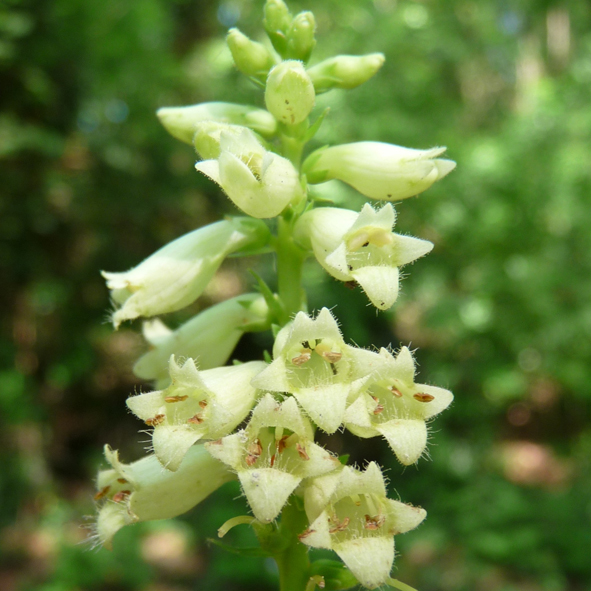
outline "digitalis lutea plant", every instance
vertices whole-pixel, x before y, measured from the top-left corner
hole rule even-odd
[[[347,183],[372,200],[395,201],[417,195],[450,172],[456,164],[440,157],[445,148],[417,150],[379,142],[360,142],[319,148],[304,157],[306,146],[321,125],[324,114],[311,121],[316,95],[335,89],[352,89],[369,80],[383,66],[383,54],[335,56],[308,67],[315,44],[315,21],[311,11],[292,16],[283,0],[266,0],[263,25],[271,44],[257,43],[235,28],[226,38],[237,69],[264,88],[264,108],[221,102],[159,109],[158,117],[172,136],[195,147],[200,157],[195,168],[218,184],[241,213],[193,231],[166,245],[129,272],[104,273],[115,308],[112,319],[116,329],[124,321],[144,317],[144,335],[151,347],[133,367],[137,376],[153,382],[155,390],[130,397],[126,405],[152,432],[152,454],[128,465],[120,462],[117,452],[105,447],[105,456],[111,467],[98,473],[96,539],[107,547],[120,527],[140,521],[169,518],[187,511],[229,480],[238,480],[254,516],[234,518],[220,528],[221,536],[236,524],[247,523],[254,529],[263,552],[277,560],[281,591],[311,591],[315,588],[346,589],[359,583],[368,588],[399,584],[389,577],[394,559],[394,536],[417,527],[427,515],[423,509],[387,497],[386,481],[378,465],[370,462],[364,470],[345,465],[315,441],[317,428],[329,435],[343,428],[362,438],[383,437],[403,466],[416,463],[425,452],[429,421],[453,401],[449,390],[415,382],[415,363],[409,348],[370,350],[348,344],[333,313],[326,308],[309,315],[301,275],[307,259],[347,286],[359,285],[378,311],[394,306],[399,292],[399,269],[427,254],[434,246],[426,240],[394,233],[396,214],[392,204],[365,204],[360,212],[320,204],[311,197],[309,186],[334,179]],[[173,330],[157,317],[186,307],[199,297],[226,257],[269,253],[276,254],[277,292],[259,279],[257,290],[214,305]],[[274,346],[269,359],[226,366],[243,332],[273,330]],[[332,549],[342,561],[310,560],[308,548]]]

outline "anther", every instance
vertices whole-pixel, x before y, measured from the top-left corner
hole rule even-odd
[[[155,427],[163,422],[165,418],[165,414],[159,414],[152,418],[150,418],[145,420],[145,424],[149,426]]]
[[[426,393],[422,393],[418,392],[420,393],[414,393],[413,398],[420,402],[429,402],[433,400],[435,396]]]
[[[174,403],[183,401],[187,399],[189,395],[176,395],[172,396],[168,396],[163,399],[167,403]]]

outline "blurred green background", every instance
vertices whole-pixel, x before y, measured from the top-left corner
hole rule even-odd
[[[420,380],[452,389],[456,397],[453,406],[433,423],[430,460],[403,470],[382,442],[337,435],[328,443],[335,451],[352,453],[352,461],[377,460],[388,469],[392,494],[429,510],[428,521],[417,530],[397,538],[396,576],[423,591],[575,591],[591,589],[591,103],[591,6],[588,2],[540,0],[320,0],[290,3],[292,10],[312,9],[317,17],[319,43],[312,63],[336,53],[384,52],[388,61],[374,80],[351,92],[334,91],[319,98],[318,105],[332,108],[317,138],[319,143],[378,140],[419,148],[445,145],[458,170],[418,198],[400,203],[397,231],[433,240],[435,252],[408,269],[400,300],[391,313],[377,315],[361,295],[309,267],[310,307],[335,306],[346,337],[361,346],[410,344],[419,348]],[[136,525],[117,534],[114,551],[88,550],[84,516],[93,514],[93,480],[107,441],[129,461],[142,456],[146,437],[124,407],[125,397],[141,387],[129,369],[144,347],[137,322],[114,333],[107,321],[110,302],[98,270],[126,270],[168,241],[233,209],[215,187],[193,170],[195,153],[166,134],[153,114],[158,107],[218,100],[263,104],[259,91],[235,71],[222,39],[226,29],[235,25],[254,38],[260,38],[262,0],[4,0],[0,7],[0,324],[0,589],[55,591],[274,590],[274,570],[266,561],[230,555],[206,543],[223,521],[247,510],[236,486],[228,485],[179,521]],[[243,260],[226,263],[204,296],[173,322],[248,288]],[[326,190],[337,202],[356,208],[363,202],[338,186]],[[246,340],[238,350],[242,359],[267,342],[259,337]],[[228,535],[236,545],[253,543],[245,526]]]

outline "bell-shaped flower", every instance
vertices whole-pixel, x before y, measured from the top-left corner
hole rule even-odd
[[[379,210],[375,210],[366,203],[359,214],[350,210],[334,208],[317,208],[307,212],[298,220],[294,232],[294,238],[302,247],[313,250],[315,257],[330,275],[342,281],[358,283],[366,293],[373,305],[382,310],[390,308],[396,300],[399,292],[399,267],[409,263],[426,254],[433,248],[433,244],[427,241],[393,233],[392,229],[395,223],[396,215],[392,204],[387,204]]]
[[[204,121],[216,121],[222,123],[245,126],[266,137],[271,137],[276,133],[277,123],[274,117],[269,112],[259,108],[238,104],[222,102],[210,102],[195,105],[179,107],[162,107],[157,112],[158,118],[169,133],[174,137],[188,144],[192,144],[197,124]]]
[[[445,389],[428,385],[415,383],[415,364],[411,353],[407,347],[403,347],[395,358],[387,349],[381,349],[379,354],[383,363],[378,365],[371,377],[365,384],[363,392],[347,409],[345,416],[345,427],[356,435],[367,438],[381,435],[385,438],[401,463],[407,465],[415,463],[423,453],[427,444],[427,428],[426,421],[448,407],[453,399],[453,394]]]
[[[286,125],[296,125],[302,122],[307,118],[315,104],[315,96],[314,87],[302,63],[295,60],[288,60],[280,63],[270,71],[267,81],[265,93],[265,100],[267,108],[277,120]]]
[[[342,423],[348,398],[354,397],[365,382],[366,377],[371,371],[377,360],[377,354],[345,344],[336,321],[328,309],[323,308],[315,319],[302,312],[298,313],[293,322],[285,326],[276,337],[273,350],[274,360],[253,381],[253,385],[262,390],[287,393],[292,394],[310,418],[323,430],[328,433],[334,433]]]
[[[375,75],[385,62],[385,56],[379,52],[362,56],[339,55],[325,60],[307,70],[317,94],[333,89],[352,89],[362,84]]]
[[[335,178],[352,186],[366,196],[375,199],[391,201],[399,200],[414,196],[426,190],[436,181],[441,179],[454,169],[456,165],[454,161],[436,158],[447,148],[439,147],[428,150],[418,150],[385,143],[367,141],[322,148],[312,153],[303,164],[302,170],[310,184],[321,183]]]
[[[313,442],[314,434],[311,424],[302,414],[295,400],[289,397],[281,404],[268,393],[255,408],[246,429],[205,444],[212,456],[228,465],[236,472],[250,506],[256,518],[262,522],[271,522],[278,516],[289,497],[302,480],[331,472],[340,466],[338,459]]]
[[[153,254],[137,266],[126,272],[101,272],[106,280],[113,302],[120,307],[114,312],[112,319],[116,329],[123,321],[143,316],[148,317],[178,310],[190,304],[199,297],[225,258],[230,254],[248,248],[262,247],[269,240],[269,230],[265,224],[256,220],[244,218],[235,218],[217,222],[191,232],[169,243]]]
[[[225,483],[235,479],[235,474],[224,464],[213,458],[201,444],[190,448],[176,473],[164,469],[153,454],[130,464],[123,464],[118,457],[118,452],[113,450],[107,445],[105,449],[105,456],[111,468],[99,472],[97,483],[98,491],[94,498],[99,504],[98,517],[93,529],[96,541],[110,549],[112,540],[116,532],[124,526],[135,522],[172,518],[188,511]]]
[[[209,369],[225,365],[245,330],[255,327],[260,328],[267,326],[268,308],[263,297],[259,294],[244,294],[214,305],[200,313],[173,331],[167,327],[158,319],[145,322],[143,328],[144,336],[151,346],[150,350],[137,361],[133,370],[135,375],[145,380],[153,380],[157,389],[162,389],[170,385],[169,362],[171,355],[183,358],[193,358],[201,370]]]
[[[164,467],[172,471],[178,470],[184,456],[194,443],[201,439],[215,439],[225,436],[244,420],[254,405],[257,391],[250,383],[253,377],[265,367],[265,363],[256,361],[233,366],[198,371],[192,359],[187,359],[181,367],[172,356],[170,362],[171,385],[163,390],[133,396],[127,399],[127,404],[131,411],[149,426],[154,427],[152,438],[154,453]]]
[[[310,524],[308,529],[299,535],[300,542],[312,547],[334,550],[363,586],[373,588],[385,583],[389,577],[394,559],[394,535],[406,532],[415,528],[424,520],[426,513],[423,509],[387,498],[384,478],[379,467],[372,461],[363,473],[347,466],[340,471],[311,480],[305,489],[305,508]]]
[[[236,206],[249,215],[258,218],[268,218],[278,216],[292,200],[301,197],[302,190],[298,173],[289,160],[265,149],[250,130],[244,128],[241,134],[220,132],[220,153],[218,158],[198,162],[195,167],[219,185],[226,193]]]

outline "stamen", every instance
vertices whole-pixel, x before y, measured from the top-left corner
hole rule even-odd
[[[373,517],[366,513],[365,518],[365,523],[364,528],[370,530],[376,530],[380,528],[384,524],[385,520],[385,516],[381,515],[377,515]]]
[[[311,350],[309,349],[305,349],[297,356],[292,358],[291,361],[294,365],[299,366],[307,362],[311,359]]]
[[[348,526],[350,521],[350,517],[345,517],[342,522],[335,516],[329,520],[336,524],[333,528],[329,529],[329,533],[332,534],[345,530]]]
[[[435,396],[425,393],[414,393],[413,398],[420,402],[429,402],[433,400]]]
[[[120,502],[124,500],[131,494],[131,490],[123,490],[121,491],[120,491],[114,495],[112,500],[115,502]]]
[[[310,459],[308,454],[304,446],[298,442],[297,444],[296,442],[296,449],[301,459],[306,460],[306,461]]]
[[[187,399],[189,395],[176,395],[172,396],[168,396],[163,399],[167,403],[174,403],[183,401]]]
[[[390,389],[393,395],[399,398],[403,396],[403,394],[394,386],[393,385]]]
[[[153,426],[154,427],[162,423],[165,419],[165,415],[163,414],[159,414],[152,418],[150,418],[145,420],[145,424],[149,426]]]
[[[204,420],[201,414],[202,413],[197,413],[192,417],[187,420],[187,423],[192,424],[199,424],[203,423]]]
[[[103,498],[107,495],[111,488],[111,486],[107,485],[97,492],[94,496],[94,500],[97,501]]]

